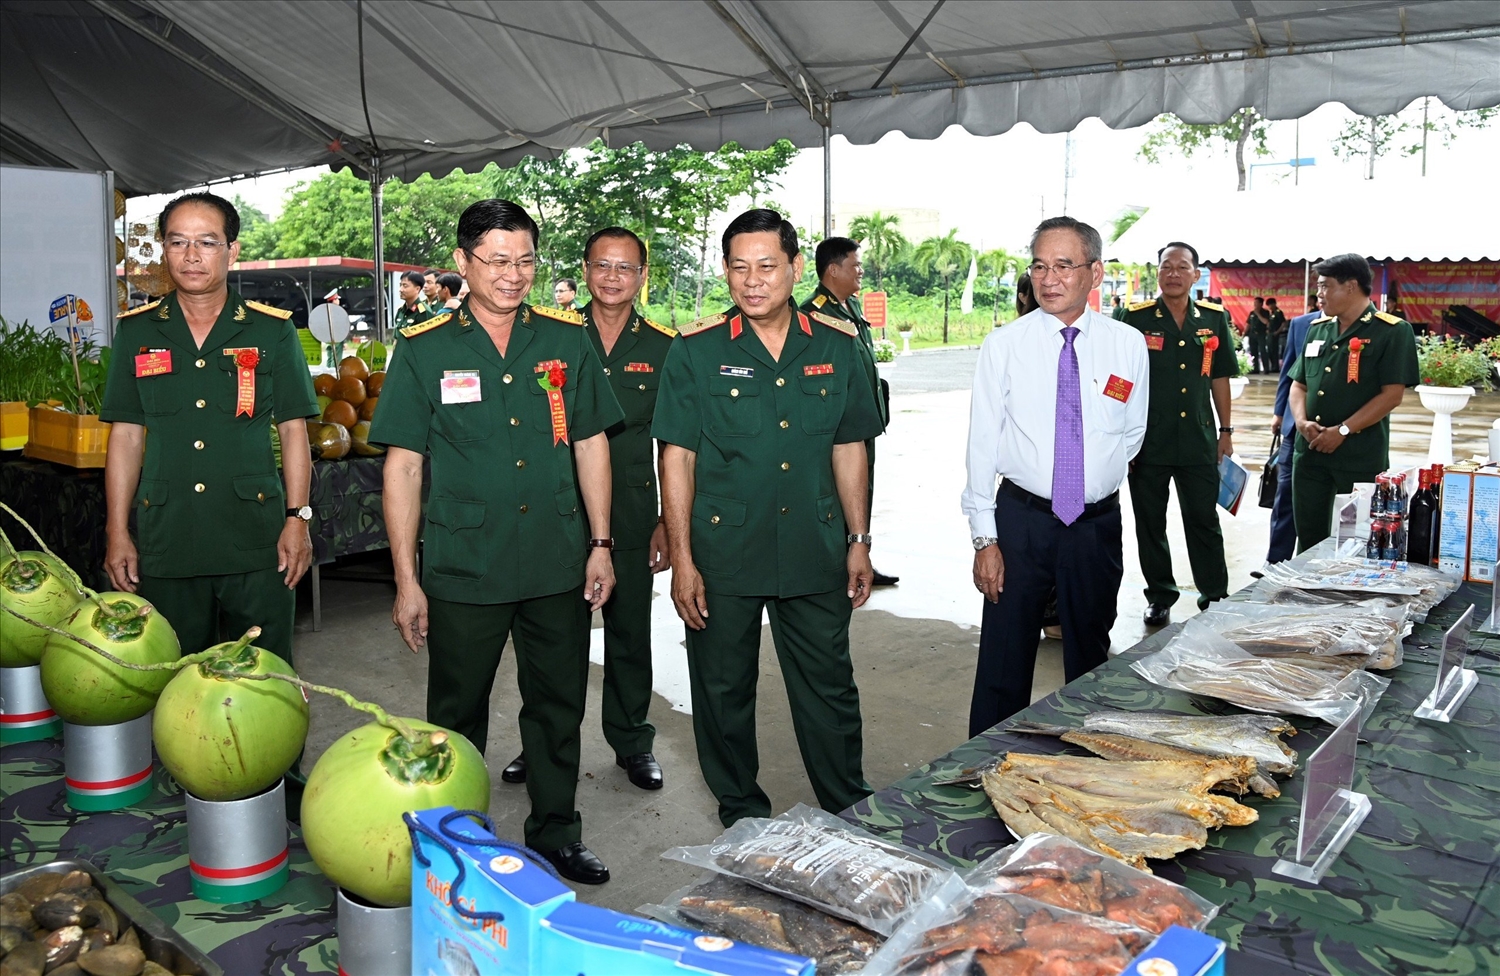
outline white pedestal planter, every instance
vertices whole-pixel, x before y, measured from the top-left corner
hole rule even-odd
[[[1451,415],[1462,409],[1476,391],[1471,387],[1442,387],[1419,385],[1415,388],[1423,406],[1434,413],[1433,423],[1427,463],[1449,465],[1453,464],[1452,426]]]
[[[912,333],[908,330],[899,332],[902,342],[902,355],[907,355],[911,354],[910,343]]]
[[[896,368],[897,364],[894,360],[889,362],[876,362],[876,366],[879,373],[883,374],[892,371]]]
[[[1239,399],[1249,383],[1248,376],[1229,377],[1229,384],[1231,395],[1231,399]]]

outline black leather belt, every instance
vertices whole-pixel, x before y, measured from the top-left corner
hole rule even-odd
[[[1052,514],[1052,500],[1032,493],[1007,480],[1000,483],[999,491],[1032,508]],[[1119,506],[1119,492],[1117,491],[1096,502],[1085,504],[1083,512],[1076,521],[1087,520],[1117,510]]]

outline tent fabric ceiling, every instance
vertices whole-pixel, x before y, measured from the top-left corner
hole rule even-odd
[[[1041,3],[964,0],[560,0],[544,3],[448,0],[223,0],[0,0],[0,159],[111,170],[131,192],[158,192],[232,175],[369,158],[377,146],[386,172],[407,176],[554,153],[593,141],[714,149],[730,140],[758,149],[783,136],[804,147],[822,142],[824,121],[852,143],[871,143],[892,131],[932,139],[954,124],[980,135],[1000,134],[1020,122],[1054,133],[1095,115],[1116,128],[1142,125],[1164,111],[1194,122],[1218,122],[1249,104],[1270,118],[1294,118],[1332,100],[1365,114],[1388,114],[1427,94],[1458,110],[1500,105],[1500,5],[1490,0],[1177,0]],[[362,26],[366,99],[361,97],[359,43]]]

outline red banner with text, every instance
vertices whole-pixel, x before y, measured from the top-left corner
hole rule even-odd
[[[1237,328],[1243,333],[1256,296],[1276,300],[1278,307],[1289,319],[1307,311],[1305,284],[1310,290],[1316,288],[1316,274],[1307,279],[1304,267],[1300,265],[1247,267],[1214,267],[1210,269],[1210,295],[1221,299]]]
[[[1434,325],[1441,323],[1443,312],[1451,305],[1468,306],[1493,321],[1500,321],[1500,262],[1395,262],[1388,266],[1395,285],[1399,307],[1396,311],[1410,322]]]

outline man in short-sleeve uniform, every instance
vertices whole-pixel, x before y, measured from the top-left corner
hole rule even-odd
[[[801,756],[819,802],[827,810],[840,811],[871,792],[862,774],[862,722],[849,653],[850,613],[868,598],[870,574],[864,441],[880,432],[881,422],[853,325],[818,313],[799,313],[791,303],[792,288],[803,270],[794,228],[773,210],[751,210],[735,219],[724,233],[725,265],[734,309],[690,324],[669,352],[652,433],[665,443],[663,493],[672,552],[674,604],[686,624],[696,743],[704,779],[719,801],[719,817],[726,826],[746,816],[770,816],[770,800],[758,784],[755,701],[762,610],[767,611],[787,690]]]
[[[1317,264],[1319,300],[1326,317],[1311,322],[1302,351],[1291,371],[1290,408],[1298,429],[1293,462],[1293,511],[1299,553],[1329,536],[1335,494],[1349,492],[1355,483],[1371,482],[1389,466],[1389,413],[1400,404],[1406,388],[1420,381],[1414,333],[1411,325],[1398,317],[1377,311],[1370,300],[1372,277],[1367,261],[1357,254],[1343,254]]]
[[[1145,439],[1131,467],[1129,478],[1140,562],[1146,585],[1147,608],[1143,622],[1152,627],[1165,626],[1180,594],[1174,579],[1167,529],[1168,486],[1175,480],[1199,610],[1228,594],[1228,577],[1223,538],[1216,511],[1219,483],[1218,460],[1233,453],[1228,377],[1239,375],[1234,330],[1225,309],[1208,301],[1191,301],[1191,288],[1199,275],[1197,251],[1188,245],[1173,241],[1160,251],[1158,276],[1161,298],[1130,305],[1123,320],[1145,336],[1151,371],[1151,394]]]
[[[522,745],[529,761],[527,784],[533,809],[525,824],[525,842],[547,856],[567,878],[587,884],[608,881],[608,870],[583,844],[575,798],[588,665],[589,611],[605,603],[614,584],[609,558],[609,464],[605,430],[623,420],[578,313],[530,307],[524,301],[535,273],[536,225],[522,209],[509,201],[487,200],[471,205],[460,218],[455,258],[471,285],[471,295],[459,308],[407,329],[385,385],[369,439],[390,446],[385,465],[385,512],[399,587],[393,619],[411,649],[429,649],[427,718],[485,748],[494,676],[507,635],[515,641]],[[432,459],[420,582],[416,579],[415,558],[424,453]]]
[[[307,530],[310,465],[304,419],[319,414],[311,378],[288,311],[244,300],[226,285],[228,266],[237,258],[239,218],[232,205],[211,193],[179,196],[162,212],[159,227],[174,291],[121,317],[100,417],[112,425],[106,471],[108,515],[106,569],[116,589],[142,594],[171,622],[185,653],[197,652],[260,625],[257,645],[291,662],[296,583],[310,565],[311,545]],[[282,440],[286,489],[273,457],[270,426],[276,423]],[[138,539],[132,543],[127,524],[134,509]]]
[[[409,270],[401,276],[398,287],[401,300],[393,313],[394,327],[398,330],[415,325],[432,317],[433,311],[426,300],[424,292],[425,279],[421,273]]]

